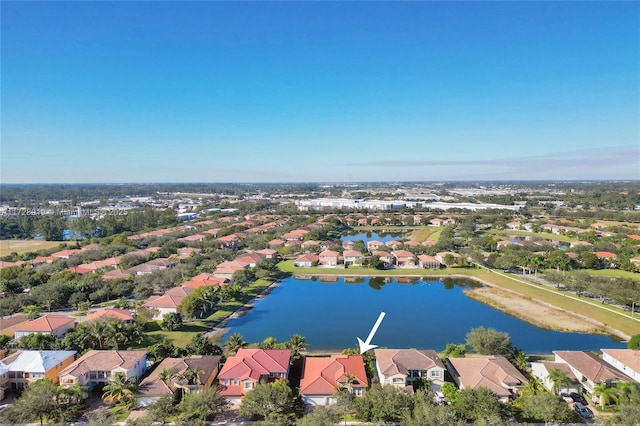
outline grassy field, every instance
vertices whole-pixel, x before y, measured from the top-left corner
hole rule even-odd
[[[14,252],[20,254],[28,252],[34,252],[43,249],[48,249],[57,247],[62,243],[58,241],[24,240],[13,239],[9,240],[0,240],[0,257],[7,256]]]
[[[636,280],[640,280],[640,273],[625,271],[617,269],[604,269],[600,270],[588,269],[583,271],[589,272],[589,275],[599,276],[603,276],[619,278],[628,278]]]
[[[499,287],[514,291],[526,298],[551,304],[559,308],[580,314],[593,319],[629,335],[640,334],[640,322],[630,319],[630,313],[611,305],[604,305],[599,302],[564,291],[557,290],[551,287],[527,283],[520,280],[515,276],[472,267],[457,267],[438,270],[417,269],[387,270],[376,270],[364,267],[334,268],[295,268],[292,261],[287,261],[280,264],[281,269],[286,272],[308,275],[322,275],[345,276],[353,275],[376,276],[462,276],[478,279]]]
[[[489,234],[503,236],[508,236],[512,235],[519,236],[526,236],[537,237],[547,239],[555,240],[569,243],[579,241],[577,238],[574,238],[563,235],[558,235],[547,233],[538,233],[521,230],[500,230],[493,229],[486,231]]]

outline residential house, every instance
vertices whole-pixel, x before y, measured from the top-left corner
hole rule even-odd
[[[0,361],[0,400],[5,398],[9,390],[14,392],[19,391],[26,387],[32,382],[43,379],[49,379],[54,383],[58,384],[58,373],[73,362],[75,358],[76,351],[35,350],[20,350]]]
[[[245,253],[240,255],[233,260],[239,263],[248,265],[248,267],[254,267],[259,264],[265,260],[265,256],[262,255],[256,252],[251,253]]]
[[[128,279],[132,277],[132,274],[126,270],[115,269],[105,273],[101,276],[103,280],[114,279]]]
[[[326,250],[321,252],[319,256],[319,260],[318,261],[321,266],[334,267],[338,265],[339,261],[339,253],[335,251],[330,250]]]
[[[369,253],[373,253],[378,250],[383,246],[385,245],[383,242],[375,240],[370,240],[372,241],[367,242],[367,251],[368,249]]]
[[[597,251],[595,253],[598,258],[606,264],[606,266],[610,268],[615,267],[615,262],[618,256],[614,253],[605,251]]]
[[[76,384],[88,387],[90,390],[97,386],[108,384],[110,380],[114,379],[117,373],[122,373],[133,382],[136,384],[146,371],[147,351],[141,350],[90,350],[81,357],[67,367],[58,374],[60,385],[64,387],[70,387]]]
[[[67,332],[75,327],[75,319],[67,316],[50,314],[22,324],[17,326],[14,329],[16,340],[27,335],[36,333],[47,334],[54,334],[59,338],[63,337]]]
[[[568,364],[569,367],[581,384],[584,392],[593,396],[595,386],[601,383],[611,384],[616,382],[633,381],[630,377],[619,371],[600,358],[590,352],[584,351],[554,351],[555,358],[555,362]]]
[[[266,248],[268,249],[257,250],[256,253],[263,255],[266,260],[277,260],[277,250]]]
[[[416,266],[415,262],[416,258],[414,254],[406,250],[395,250],[390,253],[393,257],[395,266],[401,268],[412,268]]]
[[[330,405],[336,402],[333,396],[339,387],[347,388],[355,396],[361,396],[363,392],[368,386],[362,355],[334,355],[330,357],[306,357],[304,360],[299,392],[305,404],[314,405]]]
[[[626,349],[602,349],[603,359],[605,362],[622,372],[640,384],[640,350]]]
[[[123,322],[127,324],[133,323],[134,317],[130,310],[113,308],[102,308],[87,312],[87,321],[95,321],[99,319],[115,319]]]
[[[5,335],[13,339],[15,335],[15,328],[24,324],[29,321],[28,317],[24,314],[18,314],[8,317],[0,317],[0,335]]]
[[[225,261],[219,264],[214,271],[214,276],[221,278],[226,278],[231,279],[234,273],[238,271],[247,269],[249,267],[247,263],[239,262],[234,260],[232,261]]]
[[[457,263],[458,259],[461,259],[461,255],[457,253],[453,252],[440,252],[435,255],[436,259],[442,264],[446,265],[448,263],[444,260],[446,259],[450,256],[454,259],[454,263]]]
[[[198,275],[193,277],[189,280],[182,283],[181,282],[181,286],[195,289],[196,288],[204,286],[222,286],[226,285],[230,280],[226,278],[216,277],[215,275],[206,273],[202,273]]]
[[[448,358],[447,369],[453,380],[460,389],[476,389],[482,387],[486,388],[490,390],[499,397],[502,402],[506,402],[518,395],[519,391],[528,385],[528,380],[503,356],[483,356],[478,355],[464,358]]]
[[[231,234],[226,236],[218,238],[217,237],[217,241],[225,248],[235,248],[238,244],[240,241],[240,237],[235,234]]]
[[[445,378],[445,366],[439,358],[434,350],[400,349],[375,349],[374,352],[376,360],[375,365],[380,384],[383,385],[390,385],[400,388],[410,386],[416,381],[420,379],[430,380],[431,384],[431,389],[435,392],[439,392]]]
[[[174,266],[174,264],[171,260],[164,258],[159,258],[131,267],[125,271],[133,275],[145,275],[153,273],[153,272],[170,268]]]
[[[403,244],[403,243],[399,241],[395,240],[393,240],[386,242],[385,245],[393,250],[397,250],[404,245]]]
[[[378,256],[381,261],[388,267],[394,264],[394,258],[390,252],[381,251],[377,251],[373,253],[373,256]]]
[[[68,259],[72,256],[81,253],[81,249],[66,249],[68,250],[64,250],[56,252],[51,254],[51,257],[55,259]]]
[[[345,265],[362,265],[364,257],[361,252],[354,250],[345,250],[343,253],[343,260]]]
[[[268,381],[274,381],[280,379],[287,379],[290,365],[290,349],[240,349],[236,355],[228,358],[218,375],[219,387],[219,393],[225,397],[231,404],[239,404],[243,396],[248,392],[254,389],[261,380]]]
[[[302,255],[295,259],[294,264],[295,267],[311,267],[318,263],[319,259],[319,256],[315,254],[311,253],[307,253]]]
[[[562,371],[567,379],[566,385],[558,387],[558,393],[581,393],[581,384],[577,378],[566,363],[559,363],[547,361],[542,361],[540,362],[534,362],[530,363],[531,372],[540,382],[544,387],[553,392],[554,388],[554,383],[550,376],[550,372],[555,369]]]
[[[189,393],[209,389],[214,383],[219,370],[220,356],[192,355],[188,358],[166,358],[159,363],[149,375],[142,380],[138,388],[138,394],[137,403],[141,406],[147,406],[155,402],[163,396],[168,395],[173,395],[177,392]],[[197,377],[190,381],[186,374],[184,374],[187,370],[198,373]],[[162,379],[160,374],[164,371],[169,371],[172,377]]]
[[[269,247],[273,249],[277,249],[284,246],[284,245],[286,241],[279,239],[275,239],[268,242]]]
[[[420,267],[428,269],[438,269],[441,267],[441,263],[434,257],[427,255],[423,254],[418,256],[418,262]]]
[[[156,320],[162,320],[163,316],[169,313],[178,313],[178,307],[186,297],[194,291],[194,289],[189,287],[174,287],[160,296],[152,296],[141,306],[150,309],[157,309],[157,314],[152,318]]]

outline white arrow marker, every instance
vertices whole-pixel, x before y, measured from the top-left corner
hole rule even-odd
[[[375,345],[371,345],[370,343],[377,330],[386,314],[382,311],[379,316],[369,334],[365,342],[364,342],[359,338],[357,338],[360,350],[360,354],[364,354],[365,352],[379,346]]]

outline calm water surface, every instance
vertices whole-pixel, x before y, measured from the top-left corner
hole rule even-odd
[[[345,234],[341,235],[341,240],[346,241],[353,241],[362,240],[365,244],[370,241],[375,240],[380,241],[385,243],[394,240],[398,240],[404,237],[404,234],[400,233],[386,233],[366,232],[361,233]]]
[[[624,344],[607,336],[556,332],[541,329],[467,297],[462,290],[476,284],[460,280],[424,281],[413,278],[404,283],[388,278],[334,278],[329,283],[325,277],[308,279],[286,278],[265,298],[257,302],[254,308],[244,316],[229,322],[230,333],[239,332],[248,342],[259,342],[272,335],[279,341],[285,341],[296,332],[306,337],[310,349],[341,349],[357,345],[356,336],[365,339],[382,310],[386,315],[371,344],[392,348],[430,348],[440,351],[449,343],[463,343],[467,332],[472,328],[481,326],[490,327],[509,333],[514,344],[528,353],[549,353],[554,350],[598,350],[602,348],[625,348]]]

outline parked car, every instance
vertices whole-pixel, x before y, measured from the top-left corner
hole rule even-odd
[[[570,403],[575,402],[571,396],[569,394],[565,393],[561,393],[560,395],[565,402]]]
[[[589,409],[582,404],[582,403],[577,402],[575,403],[574,404],[574,409],[582,418],[587,419],[592,418],[593,414],[590,409]]]
[[[573,402],[583,404],[581,405],[585,406],[588,404],[587,403],[583,396],[578,393],[574,392],[571,392],[569,395],[572,399]]]

